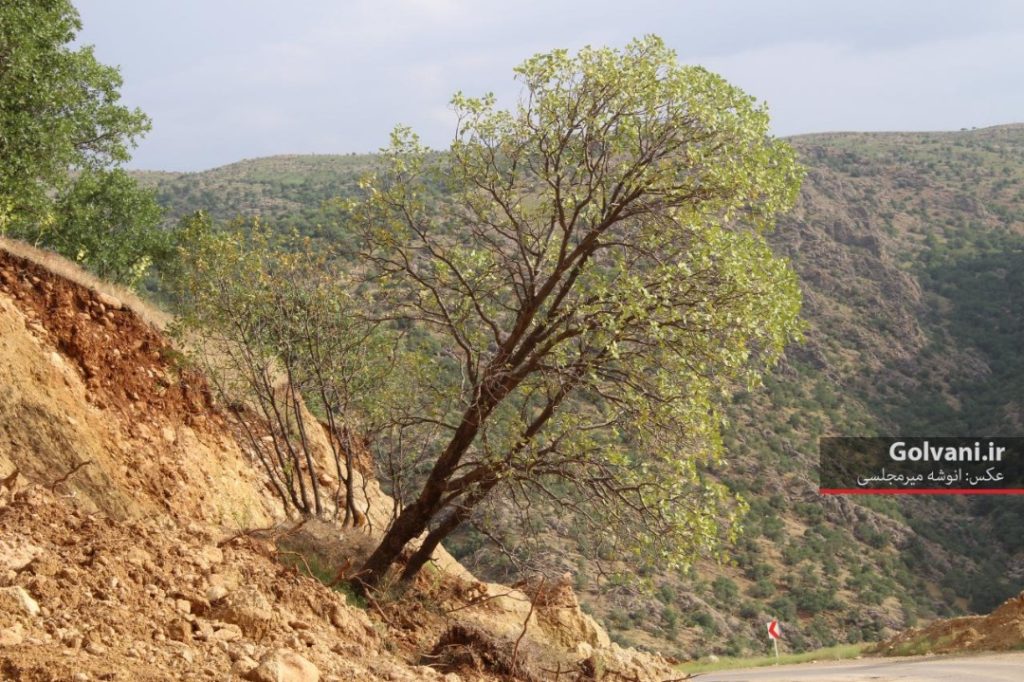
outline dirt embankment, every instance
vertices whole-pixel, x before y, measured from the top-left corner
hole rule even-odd
[[[925,627],[908,630],[877,645],[875,652],[885,655],[936,653],[956,653],[978,651],[1011,651],[1024,649],[1024,592],[1017,596],[1009,599],[988,615],[963,617],[936,621]]]
[[[177,355],[166,339],[137,312],[112,295],[98,292],[0,247],[0,472],[16,469],[33,482],[50,483],[69,475],[62,492],[74,495],[83,508],[119,519],[164,513],[183,520],[197,518],[226,525],[268,522],[277,511],[245,456],[212,404],[203,378],[178,366]]]
[[[579,606],[568,584],[524,584],[518,589],[478,582],[442,550],[412,590],[361,603],[324,584],[356,565],[378,538],[392,503],[372,480],[357,487],[372,528],[344,529],[320,520],[300,526],[286,518],[229,419],[212,401],[203,377],[189,371],[142,305],[117,292],[103,292],[72,266],[0,240],[0,679],[32,681],[244,679],[264,681],[371,680],[629,680],[657,682],[681,676],[659,657],[619,648]],[[324,450],[325,481],[337,480]]]

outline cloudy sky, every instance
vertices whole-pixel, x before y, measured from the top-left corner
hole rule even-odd
[[[445,147],[454,127],[447,103],[456,89],[471,94],[495,92],[501,101],[512,102],[519,91],[511,69],[529,55],[558,47],[577,48],[587,44],[622,46],[632,37],[655,32],[677,51],[682,62],[705,65],[769,104],[778,135],[837,130],[946,130],[1024,121],[1024,2],[1013,0],[622,0],[291,0],[74,0],[85,22],[80,41],[94,46],[101,61],[122,67],[124,101],[149,113],[154,128],[136,151],[132,167],[181,171],[205,169],[247,158],[286,153],[338,153],[374,151],[385,144],[395,123],[412,125],[431,146]]]

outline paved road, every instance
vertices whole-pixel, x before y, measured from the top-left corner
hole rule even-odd
[[[779,666],[701,674],[693,678],[701,682],[923,682],[943,681],[986,682],[1024,682],[1024,653],[1006,654],[986,654],[974,656],[940,656],[907,658],[865,659],[841,662]]]

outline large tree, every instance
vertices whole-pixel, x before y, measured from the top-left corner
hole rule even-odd
[[[366,199],[352,206],[354,221],[363,227],[365,280],[383,317],[400,325],[425,362],[445,366],[419,414],[400,433],[404,450],[414,444],[430,464],[359,576],[364,585],[377,586],[404,554],[404,580],[415,575],[442,541],[490,496],[502,492],[524,509],[537,504],[590,526],[594,540],[618,544],[666,566],[714,547],[729,519],[729,493],[703,477],[699,462],[721,458],[719,406],[738,382],[753,383],[798,332],[799,291],[791,268],[771,252],[763,235],[796,197],[801,173],[789,146],[769,136],[767,111],[752,98],[703,68],[684,66],[658,38],[646,37],[620,50],[586,48],[574,55],[560,49],[531,58],[515,70],[524,89],[517,107],[500,111],[493,97],[454,97],[459,123],[455,138],[446,154],[431,153],[405,128],[395,131],[382,170],[365,181]],[[375,446],[395,449],[382,438]]]
[[[131,283],[153,255],[152,251],[162,247],[154,232],[158,216],[152,194],[139,190],[131,179],[110,170],[127,159],[136,139],[150,128],[148,117],[119,103],[122,80],[117,69],[98,62],[91,47],[72,45],[82,22],[69,0],[6,0],[0,4],[0,232],[54,248],[108,276]],[[73,229],[64,230],[65,221],[74,221]]]

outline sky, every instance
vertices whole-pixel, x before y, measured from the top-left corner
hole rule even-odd
[[[837,130],[952,130],[1024,121],[1024,3],[1019,0],[565,0],[73,0],[84,21],[79,43],[94,45],[99,61],[121,67],[123,101],[148,113],[154,126],[136,150],[130,168],[178,171],[203,170],[247,158],[283,154],[371,152],[384,146],[395,124],[412,126],[431,147],[446,148],[455,129],[449,101],[456,90],[473,96],[493,91],[501,104],[511,105],[521,92],[512,69],[530,55],[555,49],[605,45],[622,47],[632,38],[654,32],[678,53],[680,62],[708,67],[769,105],[774,133],[781,136]]]

